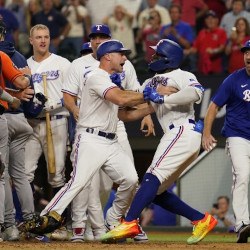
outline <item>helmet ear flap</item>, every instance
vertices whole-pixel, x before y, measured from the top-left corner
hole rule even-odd
[[[149,68],[153,71],[155,72],[159,72],[164,70],[168,68],[169,60],[165,57],[163,57],[158,60],[149,64]]]

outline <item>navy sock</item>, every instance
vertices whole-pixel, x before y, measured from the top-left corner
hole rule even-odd
[[[23,220],[21,205],[16,191],[14,187],[12,189],[13,201],[16,212],[15,217],[15,221],[18,222],[22,222]]]
[[[143,178],[141,185],[141,186],[137,192],[133,200],[127,215],[125,219],[127,221],[131,221],[137,219],[140,215],[143,209],[152,202],[155,197],[155,196],[160,185],[160,182],[157,177],[149,173],[146,173]]]
[[[203,219],[205,215],[194,209],[185,203],[177,196],[173,193],[166,191],[165,192],[161,194],[156,196],[153,202],[154,203],[171,212],[182,216],[190,220],[190,221],[194,221]]]

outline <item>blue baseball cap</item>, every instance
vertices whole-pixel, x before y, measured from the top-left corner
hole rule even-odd
[[[91,33],[90,31],[89,38],[90,38],[96,34],[102,34],[106,35],[111,38],[111,34],[110,30],[108,26],[104,24],[96,24],[98,25],[93,25],[91,28]]]
[[[246,50],[250,50],[250,40],[249,40],[245,43],[244,47],[243,47],[240,49],[243,54]]]
[[[99,61],[101,57],[108,53],[118,52],[122,52],[123,54],[128,55],[131,53],[131,50],[126,48],[125,49],[123,45],[120,41],[112,39],[113,40],[109,40],[102,43],[97,47],[97,58]]]
[[[91,47],[91,43],[89,42],[85,42],[87,43],[83,43],[82,46],[80,53],[82,54],[83,53],[88,51],[91,52],[93,51]]]

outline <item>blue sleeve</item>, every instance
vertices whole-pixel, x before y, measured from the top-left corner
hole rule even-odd
[[[211,100],[217,105],[220,107],[223,107],[228,101],[231,95],[232,91],[232,85],[234,81],[234,76],[236,74],[231,75],[225,79],[215,94],[212,98]]]

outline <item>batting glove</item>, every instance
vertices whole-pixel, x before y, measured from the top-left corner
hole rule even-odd
[[[48,99],[45,103],[44,110],[47,112],[52,111],[56,109],[61,108],[63,105],[63,99],[57,100],[49,98]]]
[[[144,90],[143,95],[144,93],[144,99],[146,100],[150,100],[155,103],[160,104],[164,103],[164,96],[159,94],[155,89],[148,87],[147,86]]]
[[[121,81],[120,74],[116,73],[115,73],[111,75],[110,76],[111,81],[115,84],[120,88],[123,87],[121,85]]]

